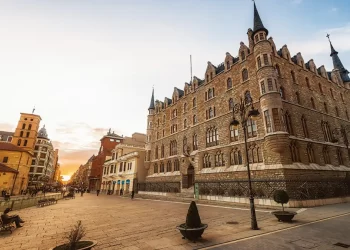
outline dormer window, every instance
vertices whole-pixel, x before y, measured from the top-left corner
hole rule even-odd
[[[242,80],[244,81],[248,80],[248,70],[247,69],[243,69],[242,74]]]
[[[260,40],[264,40],[264,34],[263,33],[259,33],[259,38]]]

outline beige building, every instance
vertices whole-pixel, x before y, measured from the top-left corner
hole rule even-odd
[[[107,158],[104,164],[102,180],[101,191],[107,193],[109,190],[111,194],[120,194],[120,190],[123,189],[123,193],[126,194],[132,191],[136,191],[138,182],[145,182],[146,171],[144,167],[145,151],[145,147],[146,135],[139,133],[135,133],[130,137],[124,137],[123,142],[115,147],[115,148],[112,152],[112,156]]]
[[[317,67],[313,59],[305,60],[300,52],[293,56],[285,44],[281,49],[276,48],[274,41],[265,27],[254,4],[254,18],[253,29],[248,29],[247,45],[241,41],[234,56],[227,52],[222,61],[217,67],[209,61],[203,80],[195,76],[191,83],[185,83],[183,89],[173,88],[172,97],[154,101],[153,93],[149,108],[146,151],[147,156],[145,164],[148,174],[142,191],[175,192],[194,192],[193,185],[198,186],[197,193],[201,198],[230,200],[234,198],[247,197],[248,188],[244,138],[240,116],[235,114],[241,125],[237,129],[232,125],[233,111],[242,100],[245,107],[251,104],[261,112],[257,120],[248,119],[246,123],[249,161],[252,172],[253,190],[256,197],[260,199],[270,199],[275,189],[286,189],[293,200],[304,200],[350,196],[350,167],[347,132],[349,132],[350,80],[348,74],[332,44],[330,44],[330,55],[333,62],[333,69],[327,71],[324,66]]]

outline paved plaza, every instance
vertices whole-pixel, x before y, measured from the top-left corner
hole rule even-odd
[[[98,197],[94,194],[86,194],[82,197],[78,196],[72,200],[60,200],[57,205],[53,205],[40,208],[32,207],[12,212],[18,214],[26,221],[23,228],[16,229],[12,234],[4,233],[0,235],[1,250],[16,249],[48,249],[56,245],[64,243],[63,237],[77,220],[81,220],[87,232],[85,239],[95,240],[99,242],[95,249],[195,249],[206,247],[214,247],[219,244],[287,228],[322,219],[349,213],[350,204],[342,204],[308,209],[298,214],[294,223],[280,223],[270,214],[271,210],[257,208],[257,216],[260,229],[256,231],[250,230],[250,210],[240,207],[235,208],[206,205],[198,205],[199,212],[203,223],[210,225],[203,235],[203,239],[195,243],[182,239],[180,233],[174,228],[179,224],[184,223],[189,205],[188,203],[171,202],[124,198],[113,196],[102,195]]]

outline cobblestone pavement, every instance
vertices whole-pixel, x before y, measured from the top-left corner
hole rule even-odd
[[[257,209],[257,217],[260,230],[250,230],[250,210],[243,208],[235,208],[205,205],[198,205],[199,212],[203,223],[210,225],[203,235],[203,239],[195,243],[182,239],[180,233],[174,228],[179,224],[184,223],[189,205],[185,203],[158,201],[124,198],[103,195],[86,194],[82,197],[78,196],[72,200],[60,200],[58,204],[40,208],[32,207],[12,212],[20,215],[26,221],[23,227],[15,230],[12,234],[4,233],[0,235],[0,250],[19,249],[48,249],[64,242],[64,236],[77,220],[81,220],[87,232],[85,239],[95,240],[99,242],[95,249],[188,249],[200,248],[251,236],[277,230],[344,213],[349,211],[349,204],[342,204],[334,206],[326,206],[321,209],[309,209],[297,215],[297,221],[291,224],[278,222],[266,209]],[[234,222],[229,224],[226,222]]]

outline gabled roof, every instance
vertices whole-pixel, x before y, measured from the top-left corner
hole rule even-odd
[[[180,98],[184,95],[184,91],[175,87],[175,88],[178,92],[179,94],[179,98]]]
[[[18,171],[9,167],[2,163],[0,163],[0,172],[7,172],[18,173]]]
[[[296,55],[291,58],[292,62],[295,62],[293,63],[297,64],[297,55]]]
[[[30,154],[32,154],[26,150],[22,148],[12,144],[13,143],[4,142],[0,142],[0,150],[11,151],[26,152]]]

